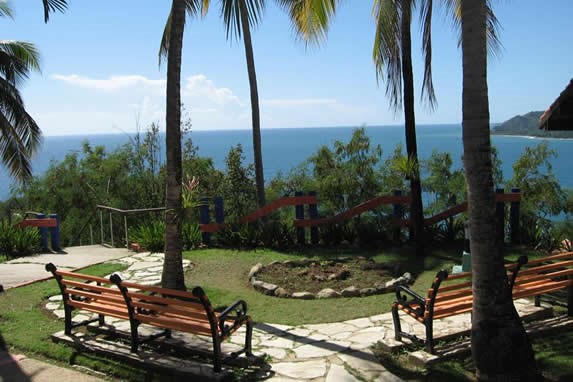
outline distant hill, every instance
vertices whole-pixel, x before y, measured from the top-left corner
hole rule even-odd
[[[543,113],[543,111],[533,111],[523,115],[516,116],[502,123],[491,130],[491,134],[496,135],[513,135],[537,137],[558,138],[573,138],[573,131],[546,131],[539,128],[539,118]]]

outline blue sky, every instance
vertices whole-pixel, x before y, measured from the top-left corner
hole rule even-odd
[[[70,7],[65,14],[54,14],[48,24],[43,23],[41,0],[11,0],[16,20],[1,19],[3,38],[34,42],[42,53],[42,73],[33,75],[23,88],[26,106],[46,135],[60,135],[129,132],[155,121],[164,126],[165,92],[165,69],[158,67],[157,50],[171,1],[146,0],[96,1],[70,0]],[[261,24],[253,33],[253,40],[263,128],[326,126],[394,125],[403,124],[403,117],[389,108],[383,84],[377,85],[371,54],[374,30],[371,14],[372,0],[345,0],[331,27],[327,41],[319,47],[306,49],[303,43],[296,40],[287,16],[270,1]],[[573,28],[569,18],[573,11],[573,1],[494,0],[494,10],[502,25],[501,38],[503,49],[500,56],[490,58],[488,70],[491,121],[495,123],[532,110],[544,110],[556,98],[573,76]],[[242,43],[227,41],[219,12],[218,1],[212,1],[211,10],[205,19],[188,19],[184,43],[182,75],[182,98],[195,130],[242,129],[251,127],[248,80]],[[432,113],[422,104],[416,104],[417,122],[421,124],[440,123],[461,123],[462,52],[457,48],[457,37],[442,11],[436,10],[433,31],[433,67],[438,106]],[[416,95],[419,100],[422,69],[419,28],[416,22],[412,28]]]

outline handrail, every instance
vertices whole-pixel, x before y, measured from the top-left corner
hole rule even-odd
[[[157,207],[153,208],[137,209],[125,210],[108,206],[102,205],[96,205],[96,209],[103,209],[124,214],[140,213],[144,212],[148,212],[161,211],[165,210],[165,207]]]

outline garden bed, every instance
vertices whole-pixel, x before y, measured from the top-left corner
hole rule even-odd
[[[278,297],[306,299],[369,296],[394,291],[395,285],[402,283],[412,283],[412,275],[407,272],[402,275],[400,266],[393,263],[377,263],[370,259],[360,257],[354,258],[345,257],[318,261],[307,259],[297,260],[275,261],[266,265],[258,264],[253,267],[249,273],[249,279],[252,286],[258,291],[264,294]]]

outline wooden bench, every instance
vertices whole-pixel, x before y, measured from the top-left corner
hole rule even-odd
[[[400,341],[402,337],[425,344],[427,352],[434,353],[433,320],[468,312],[472,310],[473,300],[471,272],[467,272],[451,275],[445,270],[441,270],[437,274],[425,297],[423,297],[405,285],[399,285],[396,289],[396,300],[392,306],[392,313],[396,340]],[[426,337],[424,341],[413,334],[402,331],[399,315],[399,310],[403,311],[425,326]],[[517,262],[506,265],[509,287],[512,288],[520,268],[527,263],[527,256],[521,256]]]
[[[531,297],[535,297],[535,305],[540,307],[540,297],[545,294],[558,291],[563,289],[567,290],[567,307],[569,316],[573,316],[573,251],[531,260],[520,270],[515,282],[513,293],[513,298]]]
[[[117,287],[108,279],[100,277],[60,270],[58,270],[54,264],[50,263],[45,266],[46,270],[52,273],[57,282],[62,295],[64,307],[65,332],[68,336],[72,333],[72,329],[76,327],[89,324],[96,321],[101,325],[105,324],[105,316],[109,316],[129,320],[128,310],[125,304],[123,296]],[[77,323],[72,323],[72,312],[77,309],[98,314],[98,318],[90,319]]]
[[[201,287],[195,287],[192,292],[180,291],[142,285],[121,280],[120,276],[114,274],[108,279],[59,270],[52,264],[47,264],[46,269],[52,273],[57,281],[62,293],[65,312],[65,333],[71,335],[72,328],[98,321],[99,325],[104,325],[104,316],[110,316],[130,321],[131,351],[136,353],[140,344],[162,337],[171,337],[172,330],[212,337],[214,369],[217,372],[221,371],[221,343],[240,327],[246,324],[245,344],[244,348],[230,355],[235,357],[243,353],[251,356],[252,320],[247,314],[247,304],[241,300],[236,302],[220,313],[215,312],[207,296]],[[97,318],[73,324],[71,314],[74,309],[80,309],[98,314]],[[141,339],[137,330],[142,323],[163,329],[162,331]]]

